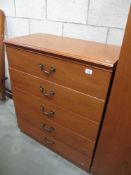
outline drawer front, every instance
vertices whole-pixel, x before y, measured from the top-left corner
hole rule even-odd
[[[97,136],[99,124],[96,123],[86,119],[80,116],[65,110],[61,108],[60,107],[48,102],[47,101],[28,94],[17,89],[15,89],[14,92],[14,99],[16,102],[16,106],[19,111],[22,109],[22,111],[28,111],[28,114],[32,116],[34,116],[35,117],[29,120],[34,120],[34,123],[38,121],[41,122],[47,120],[54,122],[62,126],[75,132],[83,137],[84,137],[90,140],[95,141]]]
[[[64,144],[58,140],[50,136],[48,136],[41,131],[37,129],[25,121],[20,119],[18,120],[20,128],[23,132],[27,134],[41,143],[50,149],[58,153],[68,159],[82,168],[86,170],[89,170],[90,165],[91,161],[88,157],[78,152],[72,148],[67,145]]]
[[[111,72],[103,70],[104,69],[94,68],[92,67],[87,65],[87,66],[66,61],[54,57],[50,57],[45,55],[36,54],[36,53],[18,49],[14,48],[7,47],[7,51],[9,60],[9,66],[12,68],[31,74],[48,80],[56,83],[76,90],[96,97],[101,99],[105,99],[107,92],[110,80],[111,74]],[[56,69],[54,73],[52,67]],[[46,71],[51,72],[50,75]]]
[[[103,100],[100,100],[84,94],[73,90],[50,82],[43,79],[40,79],[36,77],[30,75],[13,69],[10,69],[10,71],[12,82],[12,87],[15,87],[28,92],[29,93],[35,95],[52,103],[62,107],[68,110],[83,116],[94,121],[98,122],[100,121],[103,110],[104,103]]]
[[[88,157],[92,157],[93,150],[94,146],[94,142],[91,141],[83,137],[82,137],[74,132],[70,130],[65,128],[58,124],[46,118],[40,117],[39,114],[35,113],[33,110],[33,105],[32,108],[32,112],[29,106],[25,107],[24,105],[21,105],[21,101],[18,101],[16,96],[15,101],[16,112],[18,117],[18,118],[23,119],[29,123],[30,123],[35,127],[42,131],[44,133],[49,136],[53,136],[55,138],[68,145],[72,147],[78,151],[88,156]],[[25,101],[27,100],[26,98]]]

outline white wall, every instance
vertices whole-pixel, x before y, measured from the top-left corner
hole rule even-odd
[[[46,33],[77,38],[105,43],[121,45],[123,37],[129,9],[130,4],[131,0],[0,0],[0,8],[3,9],[6,15],[6,37],[12,37],[24,35],[32,33]]]
[[[131,0],[0,0],[0,8],[4,10],[7,17],[6,20],[7,29],[6,32],[7,37],[11,37],[29,34],[30,33],[37,33],[35,32],[47,33],[66,36],[90,40],[105,43],[109,43],[114,44],[121,45],[128,13],[129,8]]]

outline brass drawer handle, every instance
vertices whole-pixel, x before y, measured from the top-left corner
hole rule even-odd
[[[54,129],[56,128],[50,127],[46,127],[46,124],[41,124],[41,129],[46,132],[50,133],[56,130]]]
[[[41,85],[40,88],[40,92],[45,96],[49,98],[53,97],[55,95],[55,91],[54,90],[48,91],[50,92],[45,92],[45,90]]]
[[[46,116],[49,117],[53,117],[55,114],[55,112],[51,110],[52,111],[46,112],[44,106],[42,104],[40,107],[41,112]]]
[[[49,71],[45,70],[45,66],[41,63],[39,65],[41,71],[47,75],[49,75],[55,72],[57,70],[53,67],[50,67],[50,70]]]
[[[43,95],[49,98],[55,95],[55,93],[52,89],[51,91],[44,93]]]
[[[54,145],[55,143],[55,141],[51,140],[50,140],[46,137],[45,136],[44,141],[45,143],[49,145]]]

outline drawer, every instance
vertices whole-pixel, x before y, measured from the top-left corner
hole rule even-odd
[[[23,91],[23,92],[17,89],[14,89],[14,99],[16,102],[16,106],[19,111],[20,111],[22,107],[23,111],[29,110],[28,111],[28,112],[31,116],[34,115],[34,120],[38,120],[38,121],[43,119],[43,120],[47,118],[47,119],[52,121],[62,126],[71,130],[84,137],[85,137],[90,140],[95,141],[98,132],[99,124],[86,119],[76,114],[70,112],[51,103],[46,101],[46,100],[38,98]]]
[[[12,85],[13,89],[15,87],[25,91],[29,93],[39,97],[42,99],[44,99],[48,102],[50,102],[57,105],[58,106],[65,108],[65,109],[83,116],[91,120],[98,122],[101,120],[102,113],[103,111],[104,101],[87,95],[62,86],[56,84],[43,79],[38,78],[22,72],[12,69],[10,69],[10,72],[12,81]]]
[[[18,118],[23,119],[29,123],[30,123],[35,127],[39,129],[49,136],[53,136],[54,138],[58,139],[62,142],[72,147],[82,153],[88,156],[88,157],[92,157],[92,155],[94,147],[95,142],[91,141],[90,140],[83,137],[70,130],[65,128],[49,119],[45,118],[44,118],[38,114],[33,109],[34,106],[26,106],[27,103],[26,102],[24,106],[21,102],[22,101],[18,101],[17,97],[15,95],[15,103],[16,111]],[[25,99],[25,103],[27,100],[28,99]]]
[[[19,125],[21,130],[44,145],[48,148],[58,153],[71,161],[80,167],[86,170],[89,170],[90,165],[91,161],[88,157],[84,155],[65,144],[64,144],[58,140],[50,136],[48,136],[41,131],[37,129],[25,121],[20,119],[19,120]]]
[[[7,47],[7,50],[9,62],[9,67],[28,73],[45,79],[56,83],[76,90],[96,97],[102,99],[106,100],[105,99],[107,93],[111,75],[111,72],[108,71],[103,69],[98,68],[94,68],[88,65],[77,64],[70,61],[66,61],[59,58],[35,53],[36,52],[31,52],[14,48],[12,47]],[[47,74],[47,70],[48,71],[52,70],[52,71],[51,75]],[[51,70],[51,67],[55,67],[55,71],[54,73],[52,68]],[[43,73],[45,69],[46,73]]]

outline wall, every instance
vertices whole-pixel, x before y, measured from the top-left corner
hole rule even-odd
[[[124,33],[124,29],[126,24],[127,17],[131,0],[0,0],[0,8],[3,9],[6,15],[6,37],[11,37],[29,34],[32,33],[46,33],[77,38],[82,39],[100,42],[101,43],[107,43],[112,44],[121,45]]]

